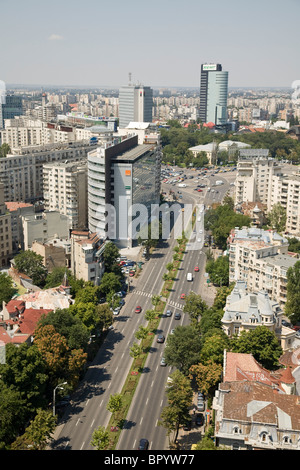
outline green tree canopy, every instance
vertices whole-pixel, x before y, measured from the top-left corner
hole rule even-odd
[[[0,305],[2,306],[3,301],[7,304],[16,293],[17,291],[13,284],[12,278],[5,273],[0,273]]]
[[[293,324],[300,321],[300,261],[297,261],[294,266],[289,268],[287,272],[287,300],[285,306],[285,313],[289,318]]]
[[[278,361],[283,352],[277,338],[274,333],[269,330],[266,326],[262,325],[255,328],[255,329],[248,331],[243,330],[240,336],[231,340],[231,348],[233,352],[252,354],[255,359],[264,367],[270,370],[278,368]]]
[[[165,354],[164,354],[167,364],[178,368],[183,374],[187,375],[190,367],[192,365],[199,362],[201,347],[201,339],[199,334],[193,326],[189,325],[176,327],[173,335],[169,335],[165,349]]]
[[[43,257],[30,250],[26,250],[15,256],[14,260],[16,269],[21,273],[23,273],[30,277],[35,285],[40,286],[44,285],[47,273],[46,269],[43,264]]]

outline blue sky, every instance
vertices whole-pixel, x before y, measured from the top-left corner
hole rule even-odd
[[[293,81],[300,79],[300,62],[299,58],[300,30],[299,26],[300,0],[216,0],[212,1],[194,0],[113,0],[61,0],[41,1],[31,0],[0,0],[0,48],[1,54],[0,79],[7,83],[26,84],[96,86],[107,86],[118,87],[128,83],[128,73],[132,73],[132,81],[153,87],[164,86],[199,86],[201,62],[222,63],[224,70],[229,70],[229,86],[275,86],[290,87]]]

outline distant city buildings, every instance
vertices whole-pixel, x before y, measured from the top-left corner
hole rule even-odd
[[[227,109],[228,87],[228,72],[222,70],[222,64],[202,64],[201,67],[200,96],[200,106],[199,117],[203,123],[207,123],[211,122],[218,126],[221,125],[225,125],[227,121]]]

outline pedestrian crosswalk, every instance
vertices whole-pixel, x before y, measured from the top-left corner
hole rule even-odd
[[[180,310],[183,310],[184,307],[185,306],[177,302],[170,300],[168,303],[168,305],[176,308]]]
[[[170,300],[168,302],[168,306],[170,306],[176,308],[180,310],[183,310],[184,305],[174,301]],[[140,295],[151,298],[153,297],[153,295],[152,293],[148,293],[140,290],[134,290],[133,293],[137,295]]]
[[[134,290],[133,293],[138,295],[142,295],[148,297],[152,297],[153,295],[153,294],[138,290]]]

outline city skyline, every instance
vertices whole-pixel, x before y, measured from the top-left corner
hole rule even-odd
[[[160,2],[153,0],[150,5],[133,0],[125,3],[117,0],[113,3],[90,1],[87,9],[78,1],[60,3],[56,0],[51,3],[51,8],[45,3],[34,0],[9,2],[5,0],[1,2],[1,24],[0,40],[3,45],[1,78],[5,83],[50,86],[107,87],[118,88],[128,83],[129,72],[132,74],[132,82],[154,87],[200,87],[201,63],[222,63],[224,69],[229,71],[229,87],[290,87],[295,80],[300,79],[300,70],[296,60],[299,35],[297,21],[300,4],[295,0],[287,0],[283,6],[278,0],[261,2],[254,0],[251,5],[232,0],[226,3],[217,0],[211,4],[200,0],[187,0],[184,5],[177,0]]]

